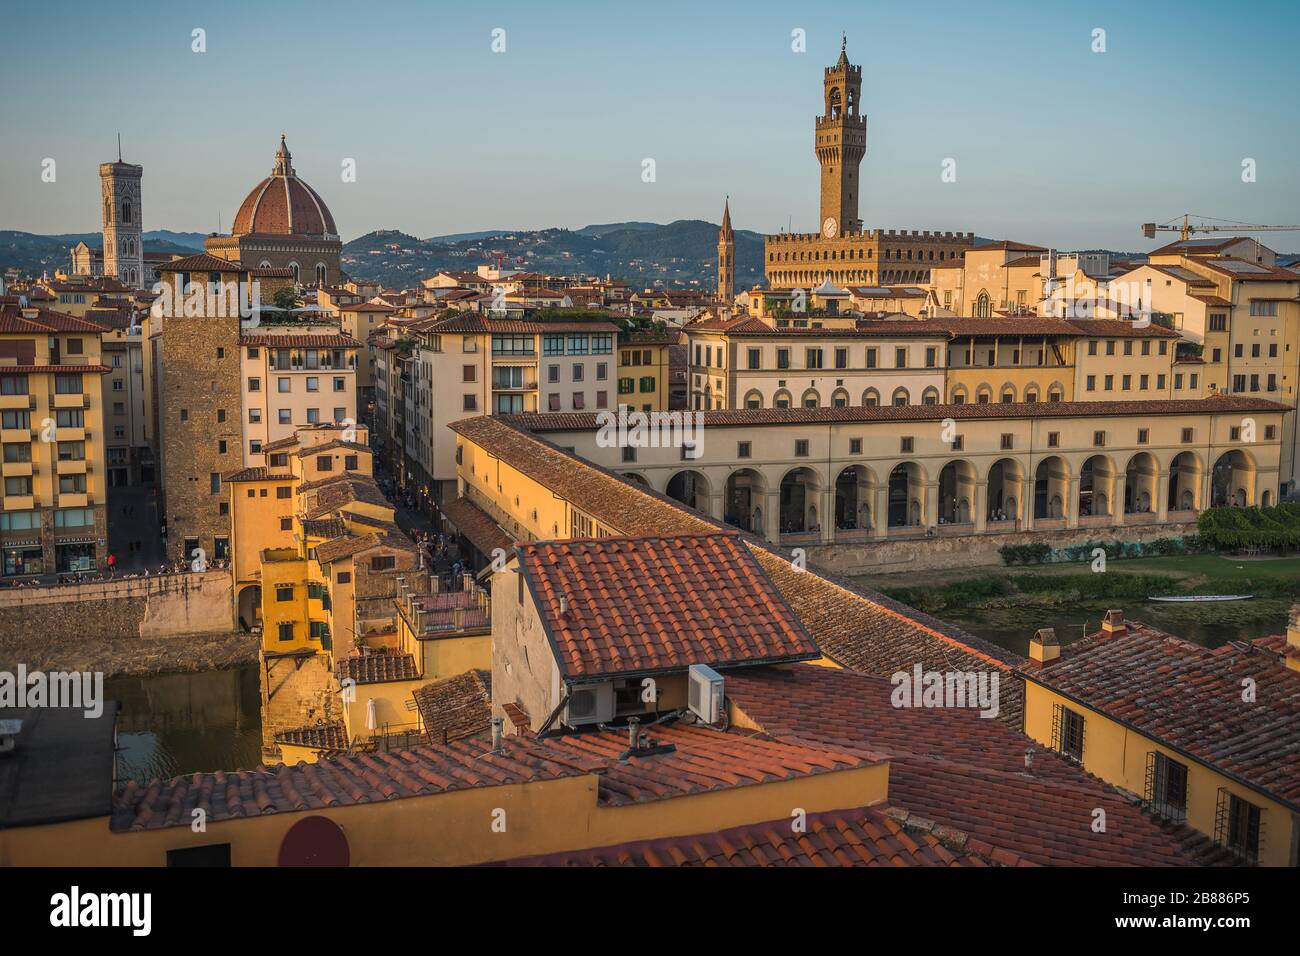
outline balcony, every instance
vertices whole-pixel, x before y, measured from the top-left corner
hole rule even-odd
[[[30,444],[34,438],[39,438],[39,431],[34,435],[30,428],[18,428],[16,429],[0,429],[0,443],[10,444],[8,443]]]
[[[25,462],[6,462],[0,465],[0,473],[7,477],[29,476],[38,473],[30,460]]]
[[[89,397],[80,393],[56,393],[53,397],[53,407],[57,409],[68,409],[88,407]]]
[[[82,508],[90,506],[94,504],[93,499],[86,493],[59,493],[56,507],[63,508]]]
[[[89,469],[85,459],[61,459],[57,461],[57,473],[61,475],[68,474],[85,474]]]
[[[5,511],[30,511],[36,509],[36,498],[32,495],[21,495],[17,496],[2,496],[0,508]]]
[[[34,410],[36,406],[36,397],[25,394],[6,394],[0,396],[0,409],[11,410],[23,409]]]

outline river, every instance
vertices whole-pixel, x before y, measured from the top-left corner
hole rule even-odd
[[[137,677],[117,677],[105,681],[105,698],[121,703],[118,722],[119,774],[123,779],[149,780],[192,773],[251,768],[261,763],[260,693],[257,664],[251,663],[231,669]]]

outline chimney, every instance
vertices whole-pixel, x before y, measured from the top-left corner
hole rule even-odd
[[[559,612],[562,617],[568,614],[568,600],[566,595],[561,595],[559,599]]]
[[[1119,637],[1125,635],[1127,631],[1122,610],[1118,609],[1112,609],[1107,611],[1102,621],[1101,628],[1102,633],[1110,637]]]
[[[1030,659],[1039,664],[1045,665],[1059,658],[1060,654],[1060,647],[1053,628],[1041,628],[1036,631],[1031,639],[1029,646]]]
[[[492,751],[495,752],[501,749],[502,738],[503,734],[503,718],[500,716],[495,716],[491,718]]]

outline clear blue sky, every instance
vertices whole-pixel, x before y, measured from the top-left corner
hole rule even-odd
[[[1066,247],[1150,248],[1137,224],[1189,212],[1253,222],[1300,222],[1300,69],[1295,52],[1300,16],[1296,2],[1217,3],[871,2],[496,2],[132,3],[73,3],[5,3],[5,54],[0,59],[0,227],[46,233],[98,230],[97,163],[114,157],[120,130],[127,160],[145,165],[145,228],[208,231],[228,225],[243,195],[270,170],[279,132],[285,130],[297,170],[328,201],[346,241],[375,228],[396,228],[420,237],[476,229],[720,217],[723,195],[730,192],[735,226],[762,231],[815,229],[818,210],[812,122],[820,107],[822,67],[835,61],[843,29],[852,61],[862,65],[868,141],[861,215],[870,227],[954,229]],[[941,183],[939,166],[949,156],[957,161],[957,183]],[[39,180],[44,157],[58,161],[55,184]],[[357,160],[357,182],[339,181],[344,158]],[[206,29],[207,53],[190,52],[194,28]],[[506,53],[491,52],[491,30],[506,29]],[[1241,161],[1257,160],[1257,182],[1241,182]],[[656,159],[657,182],[642,183],[641,161]],[[1093,28],[1106,30],[1106,53],[1091,52]],[[807,53],[790,50],[794,28],[806,30]],[[1300,249],[1300,234],[1280,234],[1274,247]]]

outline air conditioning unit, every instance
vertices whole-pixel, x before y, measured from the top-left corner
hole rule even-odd
[[[607,722],[614,718],[616,701],[615,689],[612,682],[577,685],[570,688],[568,701],[565,712],[564,722],[569,728]]]
[[[688,707],[705,724],[715,724],[723,715],[724,699],[724,684],[722,676],[705,664],[693,664],[689,669]]]

